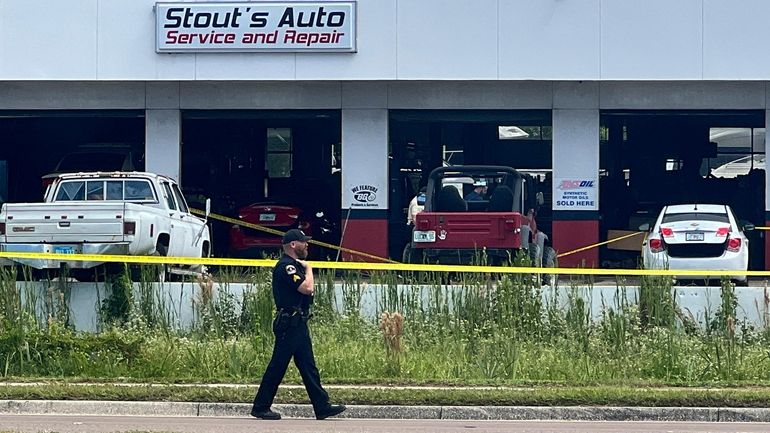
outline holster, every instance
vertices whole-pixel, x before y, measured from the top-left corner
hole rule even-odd
[[[275,329],[279,332],[284,332],[290,328],[299,326],[303,322],[305,322],[309,319],[310,315],[304,315],[301,309],[287,311],[285,310],[279,310],[274,321]]]

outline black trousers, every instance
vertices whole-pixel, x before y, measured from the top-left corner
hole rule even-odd
[[[274,400],[278,388],[284,377],[289,363],[292,358],[301,375],[303,382],[316,414],[324,411],[329,405],[329,398],[327,393],[321,386],[319,371],[316,366],[309,332],[306,321],[297,316],[292,317],[278,316],[273,322],[273,331],[275,335],[275,343],[271,359],[264,374],[253,404],[253,411],[263,411],[270,408]]]

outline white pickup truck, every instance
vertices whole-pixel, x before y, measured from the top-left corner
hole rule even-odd
[[[43,203],[5,203],[0,211],[0,252],[83,254],[156,255],[186,257],[209,257],[211,241],[206,220],[191,214],[177,183],[169,177],[145,172],[91,172],[59,175],[47,189]],[[59,269],[63,263],[74,269],[85,269],[97,266],[104,262],[12,258],[5,260],[5,264],[20,263],[36,269]]]

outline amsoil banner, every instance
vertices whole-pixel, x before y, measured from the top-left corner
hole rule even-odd
[[[160,53],[178,52],[253,52],[264,51],[287,52],[356,52],[356,1],[328,2],[303,2],[295,2],[159,3],[155,4],[156,22],[156,51]]]
[[[594,178],[554,178],[553,203],[553,210],[598,210],[598,180]]]

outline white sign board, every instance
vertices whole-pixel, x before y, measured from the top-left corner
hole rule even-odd
[[[556,178],[554,182],[553,201],[553,210],[598,210],[598,179],[594,178]]]
[[[326,2],[303,2],[200,2],[156,3],[156,52],[163,53],[204,52],[356,52],[356,1]]]
[[[352,186],[347,189],[345,196],[346,207],[352,209],[385,209],[386,205],[385,201],[386,195],[382,185],[378,183],[373,182],[357,184]]]

